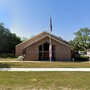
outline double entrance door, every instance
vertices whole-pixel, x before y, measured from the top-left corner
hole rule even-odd
[[[49,43],[45,43],[39,46],[39,59],[40,61],[45,60],[47,60],[48,62],[49,58]],[[55,59],[54,54],[54,46],[52,46],[52,59],[54,60]]]

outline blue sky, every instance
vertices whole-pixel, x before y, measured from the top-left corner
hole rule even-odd
[[[50,14],[52,18],[53,31],[52,33],[68,41],[73,39],[74,38],[74,34],[73,33],[77,31],[81,28],[87,27],[90,28],[90,0],[0,0],[0,22],[3,22],[5,25],[5,27],[9,28],[11,32],[15,33],[20,36],[22,37],[26,37],[28,38],[32,36],[40,33],[44,31],[48,31],[49,33],[50,25]]]

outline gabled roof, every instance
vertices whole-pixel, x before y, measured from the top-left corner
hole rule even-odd
[[[43,38],[45,38],[45,37],[50,37],[50,33],[47,32],[45,31],[19,44],[16,47],[20,45],[27,43],[27,42],[29,42],[38,36],[43,35],[42,37],[38,38],[36,40],[33,41],[29,44],[28,45],[24,46],[25,49],[27,47],[39,41],[39,40],[42,40]],[[51,34],[51,38],[54,40],[65,45],[65,46],[70,47],[70,45],[68,44],[68,42],[62,39],[62,38],[55,36],[55,35]],[[44,34],[44,35],[43,34]]]

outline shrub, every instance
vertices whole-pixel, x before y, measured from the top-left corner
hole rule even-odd
[[[23,61],[24,59],[24,57],[23,56],[19,56],[18,59],[18,61]]]
[[[9,58],[7,57],[15,58],[15,54],[11,53],[2,53],[4,54],[0,54],[0,57],[3,58]]]
[[[11,65],[4,63],[6,64],[0,63],[0,68],[10,68]]]
[[[87,56],[81,55],[79,56],[74,58],[76,62],[77,61],[89,61],[89,57]]]

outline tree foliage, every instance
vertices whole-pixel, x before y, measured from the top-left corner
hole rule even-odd
[[[15,51],[15,45],[19,44],[20,42],[21,44],[21,40],[15,33],[11,33],[9,29],[4,27],[4,24],[2,23],[0,23],[0,53],[14,53]]]
[[[90,48],[90,29],[86,27],[84,28],[82,28],[78,31],[73,34],[77,37],[74,38],[74,40],[70,41],[70,43],[73,49],[78,50],[84,50],[88,48]]]

